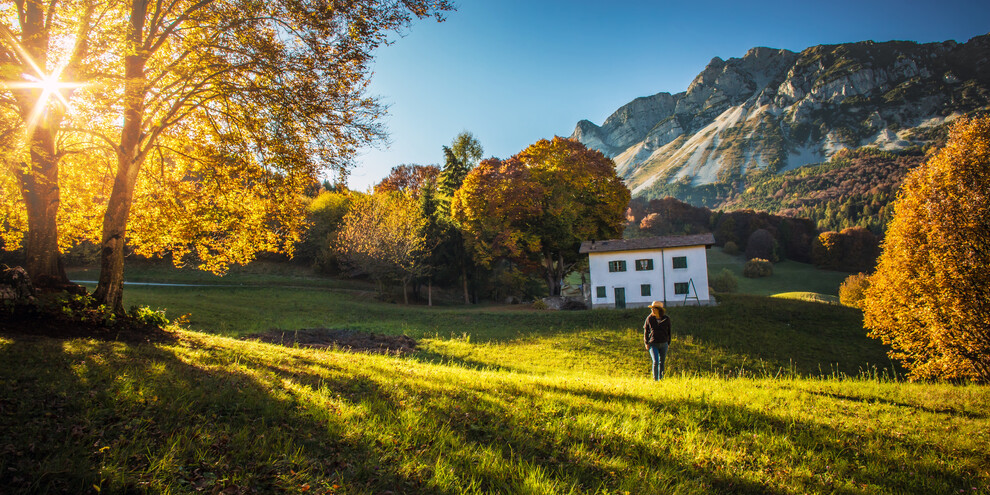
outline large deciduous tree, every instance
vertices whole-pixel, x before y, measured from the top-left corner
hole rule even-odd
[[[426,261],[430,256],[430,247],[423,235],[424,221],[418,202],[399,191],[369,195],[355,200],[352,207],[346,216],[334,242],[342,261],[352,274],[366,274],[381,284],[389,280],[398,280],[403,288],[404,303],[408,304],[408,285],[414,279],[429,272],[430,266]]]
[[[258,250],[290,252],[304,224],[302,193],[321,171],[331,170],[344,178],[356,149],[384,135],[378,120],[383,107],[366,93],[373,50],[387,41],[387,36],[417,18],[440,14],[452,7],[446,0],[360,0],[345,2],[222,0],[78,0],[60,3],[28,0],[15,3],[20,12],[7,18],[22,20],[21,43],[34,60],[43,60],[56,49],[69,46],[81,69],[71,76],[95,89],[79,104],[71,131],[76,139],[99,143],[112,159],[109,194],[94,194],[89,209],[103,212],[100,232],[101,272],[95,298],[117,311],[122,311],[123,259],[126,245],[144,254],[171,254],[176,263],[191,262],[221,273],[228,264],[248,262]],[[61,179],[49,169],[35,167],[33,178],[42,179],[41,187],[21,181],[28,213],[28,258],[58,259],[57,243],[33,241],[34,217],[29,195],[42,191],[43,218],[55,218]],[[50,42],[34,31],[52,24],[54,6],[70,9],[78,23],[73,33],[95,47]],[[51,163],[52,148],[45,142],[27,148]],[[5,42],[4,69],[21,54]],[[38,140],[51,140],[55,133],[47,128]],[[99,24],[101,30],[94,35],[83,28]],[[43,77],[52,76],[51,68],[42,68]],[[41,94],[22,91],[26,98]],[[55,224],[40,230],[48,234]]]
[[[552,140],[540,140],[505,162],[493,158],[484,161],[470,173],[454,197],[453,210],[454,218],[463,225],[468,244],[476,260],[487,267],[495,258],[504,257],[530,261],[541,267],[550,295],[559,295],[564,276],[580,258],[578,251],[582,240],[615,238],[620,236],[625,222],[624,213],[630,199],[630,192],[616,174],[614,163],[598,151],[590,150],[577,141],[556,137]]]
[[[894,217],[888,229],[876,273],[872,276],[862,304],[866,325],[873,336],[892,346],[891,356],[902,361],[913,379],[972,379],[984,382],[990,381],[990,116],[959,121],[952,127],[948,143],[924,164],[907,175],[894,208]]]
[[[25,0],[8,3],[0,8],[0,101],[0,147],[4,192],[0,198],[1,217],[0,232],[4,234],[5,248],[17,247],[24,239],[26,255],[26,269],[37,286],[56,286],[68,284],[59,250],[60,237],[58,221],[62,196],[59,163],[68,151],[62,131],[69,102],[77,85],[63,83],[60,79],[79,80],[88,59],[92,32],[108,10],[93,0],[70,0],[63,2],[45,2],[38,0]],[[8,193],[19,190],[20,197]]]

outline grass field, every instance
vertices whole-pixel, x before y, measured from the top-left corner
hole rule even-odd
[[[906,383],[892,379],[899,373],[878,343],[865,337],[858,310],[797,300],[744,295],[724,296],[716,308],[671,308],[675,334],[665,381],[648,381],[648,362],[640,340],[643,310],[552,312],[515,307],[433,308],[378,303],[361,287],[314,283],[306,288],[235,287],[179,288],[128,286],[127,302],[168,308],[171,315],[191,313],[190,326],[208,333],[180,331],[175,343],[134,345],[86,340],[61,341],[0,334],[0,484],[5,492],[336,493],[990,493],[990,391],[986,386]],[[275,327],[290,331],[318,326],[410,335],[420,341],[418,353],[402,357],[285,347],[232,338]]]
[[[733,272],[739,282],[739,293],[768,296],[782,293],[797,292],[807,292],[834,296],[838,296],[839,285],[848,277],[849,273],[815,269],[812,265],[787,260],[774,264],[774,272],[772,276],[757,279],[747,278],[742,275],[745,260],[743,256],[733,256],[723,253],[721,248],[713,247],[707,251],[709,274],[713,275],[726,268]]]

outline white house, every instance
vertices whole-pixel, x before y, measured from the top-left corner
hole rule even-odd
[[[707,249],[714,245],[714,236],[710,234],[667,236],[618,240],[584,241],[579,252],[589,254],[590,284],[590,299],[592,308],[606,308],[646,307],[653,301],[661,301],[670,306],[695,304],[708,305],[712,303],[709,293],[707,263]]]

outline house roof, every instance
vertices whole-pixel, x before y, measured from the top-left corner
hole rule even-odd
[[[579,253],[607,252],[682,247],[702,245],[709,247],[715,244],[714,236],[710,233],[705,234],[674,236],[661,236],[644,238],[620,239],[597,241],[583,241]]]

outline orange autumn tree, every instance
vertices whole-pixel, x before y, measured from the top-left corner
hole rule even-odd
[[[616,174],[612,160],[574,140],[556,137],[552,140],[540,140],[505,162],[493,159],[484,161],[470,173],[454,196],[451,215],[461,224],[468,246],[478,263],[487,266],[497,257],[507,257],[537,265],[543,273],[550,295],[559,295],[563,279],[580,257],[578,250],[582,240],[620,238],[625,221],[624,213],[630,199],[630,192]]]
[[[902,361],[909,370],[911,379],[967,379],[990,382],[990,116],[961,120],[953,126],[946,146],[907,176],[895,205],[895,214],[887,232],[878,266],[862,303],[866,325],[871,331],[870,335],[892,346],[891,357]]]

